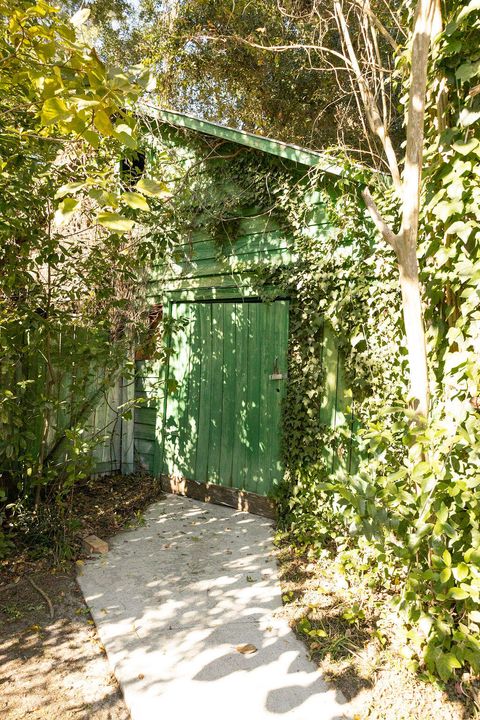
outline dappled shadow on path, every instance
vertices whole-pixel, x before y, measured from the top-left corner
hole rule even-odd
[[[281,603],[272,548],[270,522],[262,518],[169,495],[166,500],[149,510],[146,527],[118,536],[109,555],[87,566],[80,582],[92,610],[111,661],[122,684],[129,707],[137,713],[174,712],[180,718],[193,705],[210,710],[196,717],[243,719],[249,714],[256,720],[273,715],[286,715],[290,718],[332,720],[345,717],[342,706],[343,698],[327,685],[307,656],[305,650],[279,614]],[[254,645],[257,651],[249,656],[239,653],[235,647],[246,643]]]
[[[51,621],[45,602],[25,578],[13,587],[1,590],[0,601],[0,716],[6,720],[15,720],[27,717],[33,720],[50,720],[55,717],[65,720],[128,720],[129,715],[102,651],[74,577],[43,572],[34,574],[35,581],[51,597],[55,610],[55,619]]]

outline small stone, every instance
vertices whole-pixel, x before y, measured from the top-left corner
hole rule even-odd
[[[95,535],[89,535],[83,539],[83,545],[85,550],[90,553],[95,553],[104,554],[109,551],[109,547],[107,543],[99,538]]]

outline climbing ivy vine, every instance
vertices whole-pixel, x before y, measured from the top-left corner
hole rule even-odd
[[[427,427],[415,424],[407,405],[407,353],[404,340],[395,257],[376,237],[360,205],[361,175],[347,164],[345,176],[334,181],[317,170],[297,174],[279,160],[246,150],[238,154],[233,162],[221,162],[230,151],[222,145],[209,150],[209,159],[189,170],[189,183],[176,193],[169,220],[158,230],[160,242],[169,243],[175,258],[175,243],[201,230],[216,239],[220,259],[226,243],[233,243],[242,217],[253,209],[270,214],[292,239],[292,264],[236,267],[249,275],[253,289],[267,301],[281,295],[291,297],[289,379],[283,421],[285,480],[279,491],[281,525],[299,545],[329,549],[347,564],[364,562],[372,568],[372,582],[388,585],[405,621],[405,653],[412,669],[446,681],[461,667],[480,672],[480,542],[480,512],[477,487],[480,483],[479,386],[479,291],[477,222],[479,193],[478,159],[480,144],[476,122],[480,116],[475,80],[478,73],[478,29],[469,13],[459,11],[447,26],[435,62],[429,111],[427,163],[420,258],[426,312],[432,391],[432,413]],[[325,365],[322,354],[327,333],[332,331],[344,362],[346,421],[333,429],[321,419],[325,394]],[[433,95],[440,76],[457,102],[447,127],[439,133]],[[385,217],[395,218],[389,188],[379,185],[376,192]],[[313,216],[326,225],[323,236],[308,234]],[[462,24],[472,24],[467,34]]]

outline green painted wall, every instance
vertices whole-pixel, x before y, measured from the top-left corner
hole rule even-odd
[[[240,302],[257,296],[251,272],[258,266],[285,266],[296,261],[291,234],[282,219],[264,207],[245,207],[231,232],[229,226],[222,237],[212,237],[203,229],[185,225],[166,262],[152,264],[147,293],[152,303],[162,303],[166,314],[177,320],[182,316],[187,322],[187,327],[171,339],[169,369],[145,360],[137,364],[136,395],[146,401],[135,413],[135,451],[137,462],[151,472],[177,475],[203,482],[215,482],[264,494],[270,493],[282,475],[280,456],[281,433],[280,408],[272,406],[266,366],[273,363],[270,350],[276,345],[275,357],[287,352],[288,302],[270,304],[283,309],[273,322],[262,304]],[[192,146],[191,137],[166,126],[155,137],[156,151],[166,158],[163,166],[173,192],[185,178],[185,173],[211,152],[211,139],[206,139],[203,148],[201,135]],[[346,403],[341,362],[333,335],[325,330],[323,356],[327,378],[321,421],[332,426],[351,421],[345,414]],[[323,235],[330,230],[319,194],[305,199],[311,209],[306,216],[305,230],[314,237]],[[253,393],[248,400],[251,406],[260,402],[264,407],[251,422],[236,427],[230,410],[238,405],[242,392]],[[221,150],[226,159],[212,161],[217,164],[238,162],[240,154],[253,151],[224,143]],[[227,206],[232,189],[213,179],[211,193],[215,200],[224,197]],[[255,328],[254,337],[247,339],[231,324],[232,307],[237,324],[245,321]],[[249,385],[246,377],[253,367],[263,367],[263,387],[259,379],[255,392]],[[292,186],[306,170],[296,163],[277,160],[291,171]],[[165,380],[177,382],[177,388],[166,397]],[[281,401],[285,391],[273,389],[275,401]],[[253,443],[240,440],[246,433],[257,437]],[[350,462],[350,458],[332,458],[330,462]],[[248,444],[255,447],[248,457]],[[214,318],[218,331],[212,331]],[[200,217],[205,208],[197,208]],[[175,160],[170,168],[168,157]]]

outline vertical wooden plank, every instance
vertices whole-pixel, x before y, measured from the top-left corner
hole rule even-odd
[[[249,305],[250,329],[248,341],[248,355],[247,359],[248,365],[247,406],[247,434],[245,474],[243,480],[243,487],[249,491],[256,492],[259,472],[260,413],[261,375],[261,357],[262,335],[260,303],[253,303]]]
[[[278,359],[278,368],[283,380],[272,381],[271,399],[272,405],[270,412],[272,427],[269,461],[269,477],[266,489],[269,493],[280,483],[283,477],[284,469],[281,455],[282,443],[282,411],[287,385],[288,359],[289,301],[276,301],[271,308],[274,314],[273,333],[276,350],[275,354]]]
[[[190,379],[192,355],[191,339],[192,335],[192,305],[187,303],[178,309],[185,324],[180,332],[181,349],[178,361],[176,379],[178,383],[177,395],[177,407],[175,420],[176,426],[175,452],[174,465],[175,469],[173,474],[186,477],[188,464],[188,457],[191,449],[190,445],[189,426],[188,420],[189,410]]]
[[[237,313],[238,303],[231,302],[222,304],[223,310],[224,345],[223,356],[223,378],[221,422],[222,426],[219,470],[219,483],[229,488],[233,485],[232,474],[232,467],[236,419],[236,395],[237,373],[236,338]]]
[[[234,386],[234,405],[235,409],[234,432],[232,446],[232,486],[239,489],[244,487],[244,480],[246,476],[248,432],[247,418],[248,414],[247,402],[248,370],[248,346],[250,330],[249,303],[236,303],[236,324],[235,341],[236,363],[236,376]]]
[[[195,479],[196,458],[198,441],[198,429],[201,373],[201,356],[200,319],[200,309],[198,304],[192,303],[188,305],[190,322],[189,345],[188,397],[186,409],[182,419],[185,429],[182,442],[183,466],[183,475],[188,478]]]
[[[184,381],[189,364],[188,328],[178,327],[172,337],[172,349],[170,354],[168,372],[168,380],[174,380],[177,384],[176,389],[167,395],[166,412],[164,430],[164,452],[163,471],[167,474],[177,475],[181,474],[177,464],[179,457],[179,435],[181,431],[180,419],[185,403],[188,390]],[[172,317],[177,320],[185,317],[185,304],[175,303],[172,307]]]
[[[211,393],[212,373],[212,305],[206,303],[198,304],[199,322],[201,366],[200,375],[199,398],[198,431],[195,472],[195,479],[199,482],[206,483],[208,478],[208,457],[210,438],[210,415],[212,392]]]
[[[212,308],[212,350],[211,401],[210,424],[210,435],[208,455],[208,482],[219,483],[219,473],[222,426],[223,383],[224,373],[224,309],[222,303],[213,303]]]
[[[134,411],[132,408],[131,413],[131,419],[122,419],[121,424],[121,448],[120,467],[122,474],[130,474],[134,472]],[[128,378],[122,377],[121,382],[121,400],[122,404],[128,403],[131,407],[135,397],[135,383],[133,378]]]

